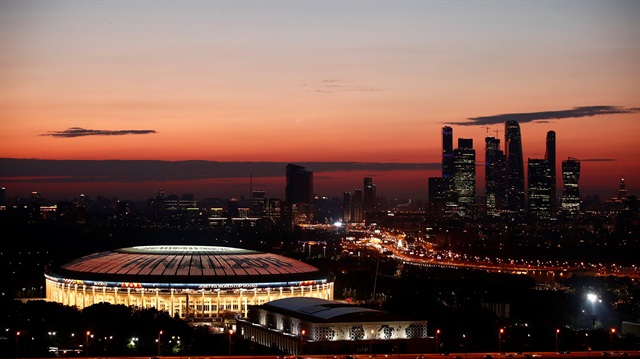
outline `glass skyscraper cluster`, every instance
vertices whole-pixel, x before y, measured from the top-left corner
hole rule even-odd
[[[553,218],[561,208],[564,217],[575,217],[579,213],[581,201],[578,186],[580,164],[578,160],[571,158],[562,162],[564,189],[562,197],[562,206],[558,208],[556,189],[556,131],[548,131],[546,137],[545,157],[541,159],[529,158],[527,164],[526,183],[520,126],[516,120],[505,121],[504,152],[500,148],[500,139],[487,135],[485,139],[485,213],[490,216],[498,216],[502,214],[528,214],[539,219]],[[432,214],[455,215],[462,217],[475,216],[479,207],[476,200],[475,152],[472,139],[459,139],[457,148],[453,149],[453,129],[446,125],[442,130],[442,177],[429,177],[429,207]]]

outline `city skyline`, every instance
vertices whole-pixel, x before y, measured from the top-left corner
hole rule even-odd
[[[504,151],[504,122],[514,120],[520,124],[524,162],[545,157],[547,131],[556,132],[556,170],[569,157],[581,160],[580,193],[614,197],[621,178],[626,180],[630,194],[637,194],[640,184],[640,1],[518,2],[297,2],[149,2],[1,1],[0,12],[0,182],[10,196],[25,196],[33,190],[52,198],[89,194],[141,199],[154,196],[161,187],[169,193],[195,193],[199,198],[249,195],[249,188],[266,190],[266,196],[284,198],[286,163],[295,163],[313,172],[315,193],[337,197],[362,186],[362,178],[372,178],[381,197],[427,199],[427,178],[440,176],[442,154],[441,129],[451,125],[455,144],[459,138],[472,138],[476,155],[478,195],[484,192],[484,138],[488,135],[500,139]],[[105,174],[81,172],[87,161],[146,161],[148,171],[138,179],[137,172]],[[26,176],[12,159],[64,160],[68,171],[31,172]],[[170,173],[183,161],[230,162],[227,171]],[[557,197],[562,193],[561,176],[557,176]],[[151,161],[168,165],[154,171]],[[230,168],[240,168],[232,178]]]

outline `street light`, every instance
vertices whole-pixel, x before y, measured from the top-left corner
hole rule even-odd
[[[373,328],[372,330],[371,328],[370,335],[370,344],[369,353],[372,354],[372,343],[374,332]]]
[[[436,330],[435,341],[435,350],[436,354],[438,352],[438,348],[439,344],[438,341],[438,337],[440,333],[440,329],[438,329]]]
[[[231,346],[232,344],[231,337],[233,333],[233,330],[230,329],[228,332],[228,344],[229,354],[229,358],[231,355]]]
[[[158,358],[161,354],[161,343],[160,345],[161,339],[161,335],[164,333],[162,332],[164,331],[160,330],[158,335],[157,342],[157,346]]]
[[[556,329],[555,340],[555,351],[557,354],[558,350],[558,337],[560,330],[558,329]]]
[[[300,354],[304,353],[303,352],[303,336],[304,336],[306,332],[303,328],[303,330],[301,330],[300,337]]]
[[[464,334],[462,334],[463,342],[464,342],[463,346],[464,344],[465,354],[465,358],[467,358],[468,349],[467,348],[467,342],[466,335]]]
[[[19,332],[21,331],[17,331],[16,334],[16,357],[18,357],[19,351],[19,338],[21,333]]]
[[[610,350],[612,350],[613,336],[616,332],[616,329],[614,328],[613,327],[610,331]]]
[[[89,349],[89,341],[90,331],[87,331],[86,334],[85,349],[86,347],[86,357],[88,357]]]
[[[501,345],[502,339],[501,339],[503,332],[504,334],[504,329],[502,328],[500,328],[499,331],[498,352],[499,355],[502,351],[501,350]]]

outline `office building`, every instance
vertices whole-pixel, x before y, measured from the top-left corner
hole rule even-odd
[[[506,189],[507,209],[514,212],[524,211],[525,207],[525,191],[524,168],[523,154],[520,127],[517,121],[510,120],[505,122],[505,148],[507,184]]]
[[[555,131],[547,131],[546,144],[545,158],[548,162],[550,170],[551,191],[550,192],[550,206],[552,216],[557,210],[557,178],[556,173],[557,169],[556,162],[556,135]]]
[[[487,136],[485,139],[485,189],[486,207],[487,215],[494,216],[498,216],[500,212],[506,205],[506,162],[504,153],[500,148],[500,140],[494,137]]]
[[[564,185],[564,188],[562,196],[562,209],[563,213],[566,218],[577,218],[580,212],[581,206],[581,201],[579,188],[580,166],[580,161],[574,158],[569,157],[567,160],[562,161],[562,173]]]
[[[376,203],[376,186],[373,182],[372,178],[364,178],[363,185],[363,209],[365,213],[369,213],[375,211]]]
[[[538,219],[549,219],[551,215],[551,170],[549,161],[546,159],[528,159],[528,204],[529,212]]]
[[[284,217],[286,227],[292,229],[295,224],[304,223],[311,223],[313,218],[313,172],[307,171],[304,167],[289,163],[286,167],[286,177],[285,200],[287,208],[286,213],[288,217]]]
[[[455,174],[453,178],[453,187],[457,194],[458,212],[461,217],[469,216],[473,212],[475,201],[476,174],[475,167],[476,154],[473,148],[473,139],[458,139],[458,146],[454,151],[454,162]]]
[[[453,146],[453,132],[452,127],[448,126],[444,126],[442,129],[442,152],[443,150],[442,159],[442,177],[447,178],[453,178],[455,171],[454,161]]]

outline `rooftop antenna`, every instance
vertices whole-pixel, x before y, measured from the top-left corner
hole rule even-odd
[[[499,130],[494,130],[494,131],[496,134],[496,138],[499,138]]]
[[[486,137],[488,137],[488,135],[490,127],[488,126],[483,126],[481,127],[486,129]]]

